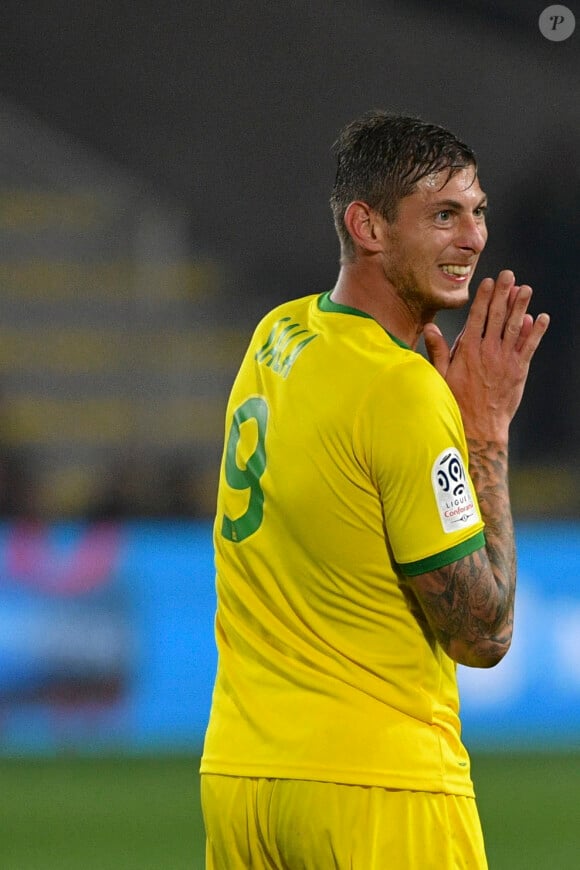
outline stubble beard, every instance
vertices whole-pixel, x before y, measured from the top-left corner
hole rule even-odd
[[[426,323],[432,321],[439,311],[456,310],[463,308],[469,300],[469,284],[460,291],[459,287],[456,293],[444,294],[434,289],[428,275],[423,280],[410,269],[402,269],[394,263],[384,265],[385,280],[394,288],[396,296],[410,313],[413,319],[418,323]]]

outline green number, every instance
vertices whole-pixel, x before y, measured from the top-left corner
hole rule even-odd
[[[264,494],[259,482],[266,466],[265,437],[268,418],[268,406],[262,397],[253,397],[246,400],[235,412],[227,443],[225,458],[225,476],[228,485],[237,490],[249,490],[249,502],[245,513],[236,520],[224,515],[221,532],[226,539],[238,543],[254,533],[259,527],[263,518]],[[256,447],[243,468],[238,465],[236,454],[241,435],[240,429],[243,423],[252,419],[256,421],[258,434]]]

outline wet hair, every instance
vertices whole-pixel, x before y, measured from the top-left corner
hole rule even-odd
[[[363,201],[389,221],[395,220],[399,201],[412,193],[420,180],[431,174],[445,170],[449,172],[444,184],[457,172],[471,165],[477,174],[477,159],[472,149],[443,127],[427,123],[419,118],[377,111],[372,111],[346,125],[332,147],[337,159],[337,171],[330,202],[336,228],[344,255],[351,257],[354,253],[353,242],[343,220],[348,204],[356,200]]]

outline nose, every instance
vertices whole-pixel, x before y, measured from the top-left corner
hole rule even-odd
[[[472,215],[464,215],[460,225],[460,231],[456,243],[460,248],[470,250],[477,254],[482,252],[487,241],[488,232],[483,218],[477,218]]]

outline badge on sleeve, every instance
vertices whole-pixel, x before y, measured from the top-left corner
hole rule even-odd
[[[434,463],[431,474],[432,484],[443,529],[447,534],[475,524],[479,521],[479,515],[460,452],[455,448],[451,447],[439,454]]]

